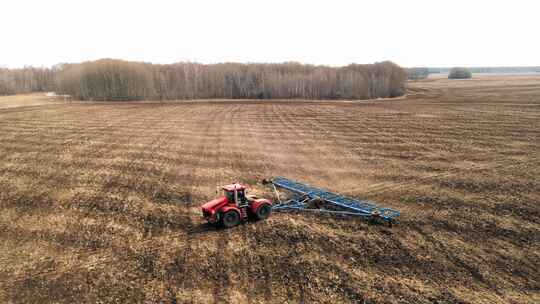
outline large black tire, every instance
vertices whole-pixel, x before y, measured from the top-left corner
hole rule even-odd
[[[221,224],[226,228],[230,228],[235,226],[239,224],[240,222],[240,217],[239,213],[233,210],[231,210],[226,212],[222,215]]]
[[[272,209],[270,205],[265,203],[258,207],[255,214],[256,218],[256,219],[261,220],[267,219],[270,216]]]

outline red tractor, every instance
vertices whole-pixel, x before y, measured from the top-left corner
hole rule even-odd
[[[202,212],[205,219],[212,224],[220,224],[227,228],[233,227],[250,218],[261,220],[268,218],[272,211],[272,204],[269,200],[246,195],[247,186],[237,183],[223,186],[224,196],[218,198],[208,202],[202,206]]]

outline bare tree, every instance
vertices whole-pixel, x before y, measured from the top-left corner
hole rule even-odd
[[[450,70],[448,77],[450,79],[467,79],[472,78],[472,74],[470,70],[466,68],[459,67],[455,67]]]

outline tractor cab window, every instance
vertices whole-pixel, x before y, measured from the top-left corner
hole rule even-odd
[[[238,193],[238,202],[240,205],[244,205],[246,203],[245,199],[244,190],[239,190]]]
[[[225,190],[225,195],[229,203],[231,203],[235,202],[235,200],[234,191],[229,191]]]

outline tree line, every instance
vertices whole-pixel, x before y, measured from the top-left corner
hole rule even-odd
[[[53,69],[45,68],[39,68],[27,67],[20,69],[4,69],[0,68],[0,95],[8,95],[24,93],[51,91],[55,89],[55,73]]]
[[[145,100],[210,99],[214,98],[237,99],[243,98],[248,99],[366,99],[382,97],[393,97],[403,95],[405,91],[406,70],[389,61],[372,64],[353,64],[343,67],[316,66],[292,62],[276,64],[264,64],[254,63],[246,64],[236,63],[202,64],[188,62],[162,65],[109,59],[73,64],[56,65],[53,69],[40,69],[45,73],[51,74],[45,85],[35,88],[35,91],[51,90],[61,94],[66,94],[82,100],[110,100],[114,101]],[[16,86],[15,93],[27,92]],[[0,75],[0,83],[4,82]]]
[[[509,73],[540,73],[540,66],[508,66],[506,67],[469,67],[468,69],[473,73],[502,73],[500,74]],[[428,69],[430,74],[449,73],[452,68],[446,67],[430,67]]]

